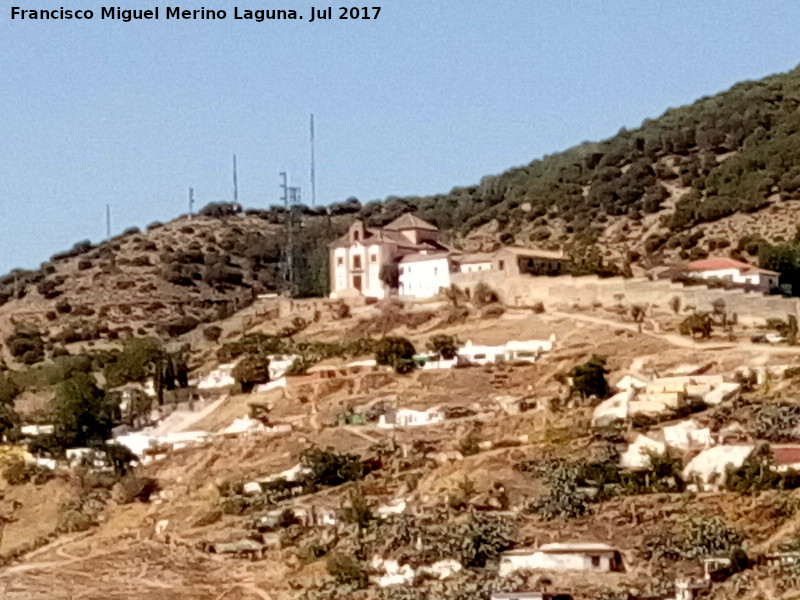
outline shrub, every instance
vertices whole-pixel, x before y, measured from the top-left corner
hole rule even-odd
[[[197,318],[186,315],[161,325],[160,324],[159,329],[161,332],[169,337],[177,337],[191,331],[201,323]]]
[[[482,309],[480,314],[482,319],[492,319],[501,317],[505,312],[505,308],[499,305],[493,304],[486,307]]]
[[[797,429],[800,424],[800,406],[792,404],[770,404],[760,407],[757,411],[755,417],[755,432],[758,438],[776,442],[789,441],[795,439]]]
[[[25,364],[30,365],[41,361],[44,357],[44,341],[41,334],[38,329],[28,326],[17,326],[13,333],[6,338],[6,344],[10,353],[16,359]]]
[[[684,319],[679,326],[679,332],[683,335],[690,335],[695,340],[698,336],[702,339],[710,338],[712,331],[712,319],[708,314],[694,313]]]
[[[345,523],[355,524],[361,529],[366,529],[375,518],[370,506],[361,490],[357,489],[355,492],[351,493],[348,503],[342,510],[341,515],[341,520]]]
[[[303,483],[307,490],[313,491],[320,487],[332,487],[360,479],[363,475],[363,466],[358,456],[345,453],[338,453],[330,448],[324,450],[312,445],[300,455],[300,463],[307,471]]]
[[[85,270],[91,269],[93,265],[92,261],[88,259],[81,259],[78,263],[77,268],[82,271]]]
[[[62,298],[56,303],[55,308],[58,313],[65,314],[72,312],[72,306],[66,298]]]
[[[222,333],[222,329],[218,326],[210,326],[203,329],[203,335],[206,340],[216,343],[219,339]]]
[[[413,369],[413,358],[416,352],[412,343],[408,339],[397,337],[385,337],[379,341],[375,353],[375,357],[377,364],[390,366],[398,372],[402,372],[409,368]]]
[[[130,264],[132,266],[141,267],[152,266],[152,262],[149,256],[145,255],[140,255],[131,259]]]
[[[113,495],[116,502],[120,504],[128,504],[135,501],[148,502],[153,494],[159,491],[160,487],[158,481],[149,477],[138,477],[132,473],[128,473],[114,486]]]
[[[479,282],[474,288],[472,296],[472,301],[475,306],[479,308],[483,307],[489,304],[495,303],[499,301],[497,294],[483,282]]]
[[[429,339],[427,343],[428,350],[435,353],[444,360],[451,360],[456,357],[459,343],[456,337],[454,336],[443,334],[436,334]]]
[[[14,486],[21,485],[30,481],[37,485],[44,483],[54,476],[53,472],[49,469],[32,463],[27,463],[20,457],[9,462],[3,473],[3,477],[9,485]]]
[[[270,362],[268,358],[251,355],[248,355],[239,361],[234,368],[232,372],[233,377],[243,393],[250,393],[257,384],[267,383],[269,380],[269,366]]]
[[[545,479],[549,489],[548,494],[535,501],[529,506],[528,510],[537,514],[546,519],[570,519],[582,516],[588,511],[588,502],[586,496],[578,488],[578,473],[573,466],[562,463],[557,463],[546,470]]]
[[[608,384],[606,377],[609,371],[605,368],[606,363],[606,359],[598,356],[594,356],[584,364],[577,365],[564,375],[558,377],[563,381],[568,377],[571,381],[571,390],[573,394],[577,393],[583,399],[593,396],[599,399],[605,398],[608,393]]]
[[[62,282],[60,282],[56,279],[46,279],[37,285],[37,290],[45,299],[54,299],[63,293],[63,291],[58,289]]]
[[[328,572],[335,580],[337,584],[344,585],[353,586],[358,589],[366,587],[368,580],[366,569],[355,557],[337,552],[329,555],[326,560],[326,568]]]
[[[238,203],[218,202],[212,202],[203,207],[199,212],[198,215],[214,218],[223,218],[233,216],[238,214],[242,211],[242,207]]]

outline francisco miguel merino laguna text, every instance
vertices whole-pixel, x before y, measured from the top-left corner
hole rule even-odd
[[[129,22],[137,20],[159,20],[162,15],[168,20],[223,20],[228,18],[228,11],[202,8],[196,9],[183,9],[176,5],[175,7],[166,7],[162,12],[159,6],[151,9],[124,9],[120,7],[101,7],[99,15],[102,20],[108,19]],[[95,16],[95,11],[88,9],[73,10],[62,7],[58,9],[25,9],[18,7],[11,7],[11,20],[92,20]],[[332,6],[318,8],[311,6],[308,22],[320,20],[333,20],[337,15],[339,20],[370,20],[377,19],[382,7],[339,7],[334,10]],[[250,9],[234,7],[233,18],[237,20],[249,20],[259,22],[267,20],[304,20],[303,16],[298,14],[296,10],[280,9]]]

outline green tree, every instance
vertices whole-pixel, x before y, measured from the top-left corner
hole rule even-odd
[[[359,590],[366,587],[368,581],[367,572],[365,568],[361,562],[357,560],[354,556],[337,552],[335,552],[327,556],[326,563],[326,568],[329,574],[333,577],[337,584],[352,586]]]
[[[348,523],[356,524],[360,530],[366,529],[371,522],[376,519],[369,504],[360,487],[350,494],[347,504],[342,508],[341,517],[343,522]]]
[[[156,338],[146,337],[126,340],[121,351],[116,356],[115,360],[108,362],[103,369],[107,387],[112,388],[120,386],[126,383],[142,381],[148,377],[155,375],[156,368],[165,357],[165,352],[160,341]]]
[[[427,349],[436,354],[443,359],[447,360],[451,360],[456,357],[459,342],[455,336],[443,334],[436,334],[429,339],[427,343]]]
[[[416,352],[412,343],[405,338],[388,336],[382,339],[378,342],[376,350],[375,357],[377,364],[390,366],[400,373],[404,373],[414,368],[413,358]]]
[[[571,380],[571,390],[573,394],[577,393],[583,399],[593,396],[599,399],[605,398],[608,393],[608,384],[606,376],[609,372],[606,368],[606,360],[604,357],[594,356],[585,363],[574,367],[565,376]]]
[[[114,422],[114,408],[106,399],[104,392],[99,388],[91,375],[80,373],[61,383],[58,388],[51,407],[55,441],[63,448],[101,445],[110,435]]]
[[[248,355],[241,359],[233,369],[232,374],[236,382],[240,387],[243,393],[250,393],[256,385],[269,382],[269,366],[270,362],[268,358],[260,356]]]

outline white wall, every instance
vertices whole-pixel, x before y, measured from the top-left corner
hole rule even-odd
[[[550,553],[537,551],[529,554],[505,554],[501,558],[499,575],[503,577],[517,570],[535,569],[559,571],[573,570],[596,571],[611,571],[613,555],[607,552],[598,553],[584,552],[566,552]]]
[[[348,248],[335,248],[334,255],[333,268],[335,273],[334,282],[334,289],[330,290],[333,293],[344,290],[348,288],[347,273],[348,275],[347,260]]]
[[[361,242],[355,242],[350,247],[336,248],[333,254],[333,262],[334,276],[332,284],[331,296],[335,296],[338,292],[355,289],[354,276],[361,276],[361,291],[364,296],[383,298],[386,294],[384,287],[380,279],[380,272],[383,261],[387,260],[385,253],[379,245],[364,246]],[[360,258],[360,269],[354,269],[356,258]],[[373,263],[372,257],[377,258]]]
[[[697,276],[704,279],[729,279],[735,283],[750,284],[766,290],[773,288],[778,286],[778,276],[758,273],[747,275],[740,274],[738,269],[733,268],[727,269],[700,271],[693,273]]]
[[[400,286],[399,291],[400,295],[424,298],[435,296],[441,288],[450,288],[450,272],[449,259],[445,257],[438,257],[430,260],[411,262],[400,264]]]
[[[364,270],[366,279],[365,283],[364,294],[368,296],[380,298],[384,297],[385,293],[383,284],[380,279],[380,273],[383,259],[379,245],[371,245],[366,248],[364,262],[365,268]]]

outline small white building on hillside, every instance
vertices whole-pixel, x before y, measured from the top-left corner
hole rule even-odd
[[[553,543],[543,545],[538,548],[524,548],[503,552],[500,559],[499,576],[504,577],[518,570],[580,571],[593,571],[602,572],[623,571],[622,554],[616,549],[604,543]]]
[[[726,257],[711,257],[706,259],[690,262],[685,267],[685,271],[692,276],[704,279],[715,279],[728,280],[734,283],[748,284],[764,291],[769,291],[774,288],[778,287],[780,274],[774,271],[764,269]]]
[[[441,409],[437,407],[433,407],[424,411],[420,411],[406,408],[393,409],[380,416],[379,420],[378,427],[383,428],[406,427],[411,427],[429,425],[439,423],[445,420],[445,416]]]

